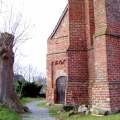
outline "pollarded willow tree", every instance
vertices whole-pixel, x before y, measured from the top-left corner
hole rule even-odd
[[[16,51],[18,49],[18,45],[22,43],[26,40],[29,39],[27,33],[28,30],[29,32],[29,25],[26,25],[23,21],[21,13],[17,12],[17,10],[15,4],[15,0],[6,0],[2,1],[2,0],[0,2],[1,6],[0,13],[0,22],[2,26],[0,26],[0,31],[1,29],[0,36],[0,103],[3,104],[4,104],[18,112],[24,112],[24,108],[21,103],[20,103],[18,98],[15,94],[13,88],[13,73],[14,55],[13,49]],[[15,9],[14,7],[15,5]]]
[[[24,107],[20,104],[19,100],[15,94],[13,88],[13,69],[14,59],[13,46],[14,36],[8,33],[1,33],[0,38],[0,101],[1,103],[6,105],[11,108],[14,108],[15,111],[20,112],[24,112]]]

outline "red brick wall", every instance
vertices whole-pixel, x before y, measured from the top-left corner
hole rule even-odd
[[[107,35],[104,35],[97,37],[95,41],[94,40],[95,46],[94,44],[95,50],[94,49],[95,57],[95,83],[93,84],[92,91],[92,106],[95,107],[111,111],[111,112],[115,112],[120,110],[120,73],[120,53],[119,55],[120,49],[120,43],[119,38],[113,36]]]
[[[94,46],[93,48],[94,40],[95,29],[94,16],[94,9],[93,0],[86,0],[85,3],[86,13],[85,11],[85,16],[86,20],[85,18],[86,24],[86,38],[87,42],[88,58],[88,69],[89,73],[88,71],[89,75],[89,90],[88,88],[89,94],[89,104],[93,103],[92,102],[92,97],[91,99],[92,94],[92,90],[93,84],[95,81],[95,75],[94,60]]]
[[[86,42],[86,37],[85,33],[86,35],[85,26],[85,0],[69,0],[69,34],[70,44],[70,48],[68,49],[73,50],[86,50],[87,47]]]
[[[47,59],[48,65],[47,69],[48,71],[47,76],[48,74],[47,85],[47,100],[52,103],[55,103],[56,101],[56,79],[61,76],[67,76],[68,74],[67,75],[68,71],[68,66],[67,68],[68,62],[66,53],[59,53],[61,54],[56,54],[48,55]],[[60,61],[64,62],[61,64]]]
[[[87,47],[86,33],[85,19],[85,0],[69,0],[69,37],[70,45],[68,51],[68,79],[67,96],[66,103],[73,104],[83,104],[88,103],[88,64]]]
[[[68,73],[68,69],[67,64],[68,66],[68,60],[67,53],[66,53],[69,46],[69,40],[68,36],[69,32],[68,33],[69,29],[67,20],[68,22],[68,12],[67,12],[56,31],[53,36],[48,39],[48,46],[47,63],[47,94],[46,92],[47,96],[47,100],[52,103],[55,103],[56,101],[56,79],[61,76],[65,76],[69,75],[66,73]]]
[[[94,41],[94,48],[95,64],[95,82],[93,83],[92,90],[92,107],[95,107],[107,110],[111,110],[110,107],[110,102],[109,87],[108,79],[107,68],[107,58],[106,43],[106,37],[105,35],[101,35],[103,36],[96,37]]]
[[[69,27],[67,26],[69,26],[68,13],[69,15],[68,10],[67,12],[63,19],[62,20],[60,25],[55,33],[54,37],[53,35],[53,40],[55,38],[59,38],[59,37],[68,35],[69,31]],[[65,9],[66,11],[67,7],[67,5]],[[66,12],[65,10],[64,12]]]
[[[106,41],[107,45],[107,64],[108,68],[107,66],[108,73],[109,89],[110,92],[111,108],[112,111],[116,111],[120,110],[120,38],[112,36],[107,36],[106,39],[107,43]]]
[[[106,17],[107,29],[107,33],[110,34],[118,36],[120,35],[120,1],[118,0],[105,0],[105,9],[106,15],[105,19]]]
[[[119,15],[120,2],[117,0],[94,0],[96,1],[90,0],[68,0],[68,11],[66,15],[62,21],[59,27],[55,33],[53,37],[48,40],[48,59],[47,57],[48,82],[47,99],[52,102],[55,102],[56,98],[55,89],[56,91],[56,78],[60,75],[59,71],[62,70],[68,77],[68,81],[66,91],[65,102],[69,104],[83,104],[90,103],[94,107],[100,108],[114,112],[120,110],[120,63],[120,41],[119,43],[120,35],[120,30],[119,32],[120,24],[120,13]],[[64,64],[58,64],[60,60],[65,60]]]
[[[110,102],[109,84],[108,81],[107,64],[107,60],[106,41],[106,35],[107,26],[106,15],[105,0],[98,0],[94,1],[94,6],[95,22],[95,30],[94,47],[94,54],[95,70],[95,82],[93,83],[92,90],[92,107],[94,107],[111,111]]]
[[[97,1],[97,0],[94,2],[95,22],[95,36],[94,45],[95,65],[95,82],[93,88],[92,87],[93,92],[92,99],[92,103],[93,107],[97,107],[99,108],[108,110],[114,112],[120,110],[120,104],[119,106],[120,98],[120,84],[119,86],[120,80],[120,66],[119,62],[120,58],[119,51],[120,53],[120,46],[119,48],[120,42],[119,43],[120,35],[120,31],[119,33],[120,23],[120,15],[119,13],[120,1],[116,0],[103,0]]]
[[[87,58],[86,51],[69,51],[68,54],[68,80],[67,93],[66,97],[67,95],[66,102],[68,104],[87,104],[88,102],[88,74],[87,62]]]
[[[68,39],[69,31],[69,23],[68,16],[68,12],[67,12],[59,26],[57,30],[52,37],[53,38],[49,38],[48,41],[47,46],[48,44],[48,54],[50,54],[64,52],[68,49],[69,43],[69,37]]]

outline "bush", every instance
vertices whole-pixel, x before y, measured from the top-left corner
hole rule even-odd
[[[38,85],[40,86],[36,85],[33,81],[32,83],[24,80],[25,81],[21,80],[23,81],[20,80],[18,80],[14,82],[14,87],[15,91],[19,97],[35,97],[39,96],[39,93],[42,87],[42,85]]]
[[[14,81],[14,89],[16,93],[20,96],[21,93],[22,95],[22,89],[27,82],[24,80],[25,81],[21,80],[18,80]]]
[[[42,87],[42,85],[38,86],[33,82],[32,83],[28,82],[29,83],[25,84],[24,88],[23,86],[23,91],[22,96],[27,97],[37,97],[38,96],[40,91]]]
[[[65,112],[70,112],[68,111],[74,110],[74,106],[72,105],[65,105],[64,104],[63,109]]]
[[[41,93],[40,92],[39,97],[44,98],[46,98],[46,94],[45,93]]]

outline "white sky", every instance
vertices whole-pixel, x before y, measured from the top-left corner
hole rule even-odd
[[[67,3],[67,0],[24,0],[24,7],[22,8],[27,19],[28,20],[30,20],[32,25],[34,25],[31,35],[32,37],[32,39],[27,41],[23,44],[22,44],[20,48],[21,48],[19,52],[24,55],[19,57],[19,60],[17,59],[18,62],[23,65],[26,66],[30,64],[38,69],[38,71],[46,73],[46,50],[47,42],[46,44],[47,39],[51,33],[55,26],[59,18]]]

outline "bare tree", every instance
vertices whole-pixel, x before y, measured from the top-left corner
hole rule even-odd
[[[20,99],[22,95],[22,92],[23,88],[26,83],[26,81],[27,75],[28,77],[27,73],[28,75],[28,71],[27,67],[23,67],[23,66],[17,63],[15,63],[14,68],[14,75],[21,75],[26,79],[24,80],[21,81],[21,85],[19,89],[19,93],[17,93],[19,97]],[[15,81],[14,80],[14,82],[15,82]]]
[[[14,92],[13,87],[13,67],[14,61],[13,44],[14,36],[8,33],[1,33],[0,40],[0,84],[1,82],[0,87],[0,101],[3,105],[4,104],[13,109],[13,108],[18,112],[22,112],[24,111],[23,107],[20,103],[17,97]]]
[[[15,63],[14,66],[14,74],[17,74],[22,75],[27,81],[28,75],[28,66],[22,66],[21,64],[17,63]]]
[[[7,0],[4,1],[4,4],[2,0],[1,0],[0,19],[3,19],[3,23],[4,23],[2,27],[1,26],[0,41],[0,101],[2,104],[6,104],[9,107],[13,109],[13,108],[18,112],[24,112],[24,107],[20,104],[19,100],[15,94],[13,88],[13,73],[14,55],[13,48],[15,48],[15,52],[18,48],[18,44],[22,44],[25,41],[29,39],[29,37],[27,37],[27,32],[29,29],[29,25],[24,24],[24,23],[22,20],[22,14],[20,13],[15,12],[13,8],[15,7],[11,4],[10,8],[6,9],[7,3],[5,3]],[[2,9],[6,8],[5,9],[5,10]],[[9,2],[10,5],[10,0]],[[14,0],[11,0],[12,1]]]
[[[38,73],[39,74],[37,69],[35,68],[30,64],[26,66],[23,66],[17,63],[15,63],[14,68],[14,73],[20,74],[23,75],[26,80],[30,82],[34,82],[36,78],[37,75],[38,77]]]
[[[4,3],[3,0],[1,0],[1,10],[0,10],[1,12],[0,17],[2,24],[0,30],[0,32],[4,33],[5,32],[9,33],[10,34],[14,35],[13,46],[15,54],[16,52],[21,44],[22,44],[26,41],[30,39],[31,39],[29,32],[30,34],[30,32],[33,28],[32,24],[31,26],[30,24],[29,20],[28,22],[26,17],[25,19],[22,12],[23,11],[18,9],[17,11],[15,4],[16,5],[15,3],[19,2],[21,0],[15,1],[17,0],[4,0]]]

